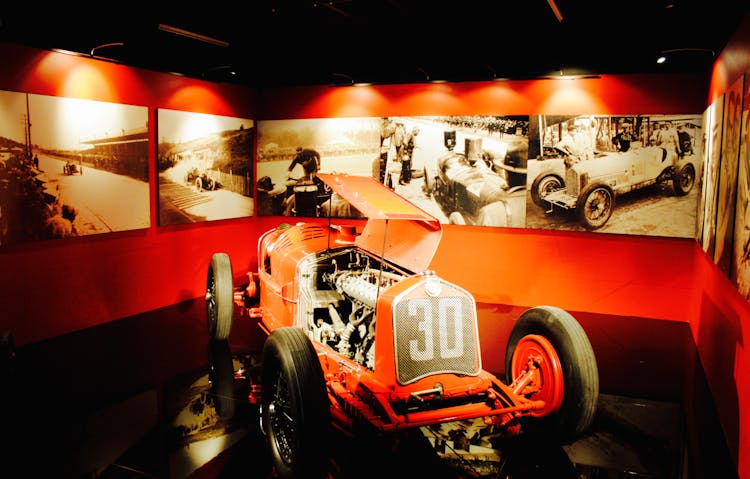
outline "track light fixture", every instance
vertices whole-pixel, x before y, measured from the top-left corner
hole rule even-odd
[[[228,47],[229,43],[225,41],[193,32],[176,27],[164,24],[159,24],[157,29],[170,33],[203,42],[221,47]]]

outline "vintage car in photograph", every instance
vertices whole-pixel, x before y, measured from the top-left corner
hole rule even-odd
[[[506,158],[493,158],[492,153],[482,150],[482,138],[465,139],[464,153],[455,152],[455,132],[445,132],[444,143],[449,152],[437,159],[436,169],[425,166],[423,190],[427,196],[433,198],[447,217],[450,224],[485,226],[499,226],[522,227],[525,213],[525,164],[520,167],[516,166]],[[523,177],[522,181],[514,181],[519,177]]]
[[[604,226],[613,214],[616,198],[620,195],[659,183],[671,182],[675,196],[686,196],[693,187],[699,170],[698,155],[689,155],[680,159],[676,153],[659,146],[634,147],[625,152],[597,152],[590,160],[576,161],[560,149],[545,149],[545,154],[550,153],[550,158],[541,161],[547,165],[533,180],[530,189],[532,201],[549,214],[557,210],[574,211],[582,225],[589,230],[595,230]]]
[[[63,166],[63,173],[69,176],[77,174],[81,175],[83,174],[83,170],[82,166],[75,163],[71,161],[67,161]]]
[[[212,253],[206,279],[207,328],[212,341],[228,339],[234,320],[254,321],[264,333],[259,381],[248,388],[250,403],[260,405],[261,428],[266,436],[277,475],[282,478],[323,477],[328,467],[331,428],[353,434],[371,432],[381,436],[420,427],[480,418],[501,437],[543,437],[544,441],[570,442],[584,434],[592,423],[599,396],[598,368],[592,347],[582,327],[572,315],[555,306],[532,306],[516,319],[505,349],[505,382],[482,368],[476,302],[471,292],[444,279],[428,268],[442,236],[441,222],[371,177],[320,174],[319,178],[366,217],[365,225],[308,223],[283,224],[260,235],[257,245],[257,269],[235,283],[232,263],[227,252]]]
[[[184,181],[186,185],[194,185],[198,191],[202,191],[206,190],[211,191],[217,189],[218,183],[214,179],[210,177],[206,171],[201,171],[197,168],[192,168],[185,172]]]

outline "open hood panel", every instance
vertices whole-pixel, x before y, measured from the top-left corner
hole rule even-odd
[[[427,269],[436,251],[442,236],[442,227],[440,221],[371,177],[342,174],[318,174],[317,176],[329,186],[337,194],[368,218],[366,225],[356,241],[357,245],[367,251],[414,272],[420,272]]]

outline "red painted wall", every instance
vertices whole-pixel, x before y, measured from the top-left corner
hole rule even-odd
[[[530,230],[446,226],[443,240],[432,268],[471,290],[481,304],[483,348],[507,336],[505,317],[515,317],[525,306],[553,304],[575,312],[591,337],[597,357],[621,360],[602,364],[603,379],[626,363],[634,369],[619,372],[620,377],[644,378],[647,384],[656,370],[683,376],[660,379],[690,393],[690,376],[697,367],[679,336],[682,327],[689,326],[700,354],[700,366],[711,376],[709,380],[733,456],[738,459],[741,476],[748,477],[749,412],[738,405],[748,403],[748,357],[743,323],[750,316],[748,306],[692,240]],[[205,82],[93,60],[0,43],[0,89],[149,106],[149,120],[154,126],[157,107],[260,119],[375,116],[394,115],[452,115],[701,113],[728,73],[714,73],[710,80],[701,76],[661,76],[629,75],[565,81],[551,80],[327,88],[284,88],[255,91],[230,85]],[[279,223],[279,218],[248,218],[165,228],[156,226],[155,132],[152,127],[150,139],[152,226],[146,230],[19,245],[0,249],[0,330],[12,329],[19,346],[203,296],[209,254],[221,250],[231,254],[236,277],[255,266],[255,245],[260,232]],[[652,331],[640,332],[634,325],[660,325]],[[488,369],[500,369],[497,359]]]

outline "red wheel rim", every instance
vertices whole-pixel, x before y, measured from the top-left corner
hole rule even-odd
[[[513,353],[511,364],[512,377],[514,381],[521,375],[529,372],[533,373],[534,380],[525,390],[523,394],[532,400],[541,400],[545,403],[544,407],[531,412],[531,416],[540,417],[551,414],[561,406],[564,394],[564,384],[562,367],[558,356],[553,346],[545,337],[538,335],[527,335],[520,339]]]

